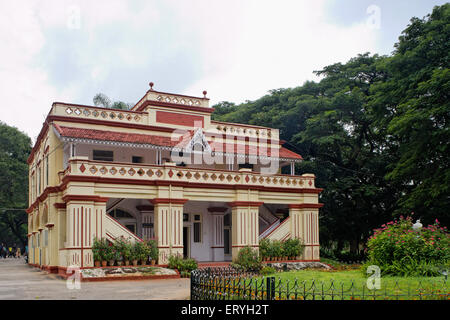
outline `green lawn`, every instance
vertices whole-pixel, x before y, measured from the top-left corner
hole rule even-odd
[[[380,278],[380,288],[369,290],[367,283],[368,278],[359,270],[328,271],[324,270],[304,270],[298,271],[279,272],[268,276],[275,277],[275,295],[282,299],[288,296],[292,299],[322,299],[329,300],[334,299],[338,300],[345,299],[414,299],[449,299],[450,290],[447,283],[443,277],[402,277],[384,276]]]

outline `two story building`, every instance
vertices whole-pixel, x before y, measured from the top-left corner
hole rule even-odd
[[[29,158],[29,198],[28,219],[29,263],[54,272],[74,265],[84,268],[93,266],[92,245],[94,237],[112,240],[122,236],[134,241],[156,238],[160,254],[159,263],[166,264],[169,256],[176,254],[202,261],[231,261],[241,248],[247,246],[258,248],[259,239],[266,237],[273,239],[301,238],[306,245],[302,259],[306,261],[319,261],[318,211],[321,206],[318,201],[319,188],[315,187],[314,174],[295,174],[295,163],[301,161],[302,157],[284,147],[277,129],[258,126],[211,121],[212,108],[207,97],[195,97],[154,91],[152,82],[150,88],[131,110],[120,110],[57,102],[53,104]]]

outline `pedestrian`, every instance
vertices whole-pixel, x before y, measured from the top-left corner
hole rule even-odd
[[[2,255],[4,259],[6,259],[7,253],[7,249],[6,245],[4,246],[3,247],[3,251],[1,252],[1,256]]]
[[[16,251],[16,258],[20,258],[21,256],[21,250],[19,246]]]
[[[4,245],[2,242],[0,245],[0,258],[4,257],[3,256],[3,249]]]
[[[12,248],[10,245],[8,248],[8,257],[12,257],[13,253]]]

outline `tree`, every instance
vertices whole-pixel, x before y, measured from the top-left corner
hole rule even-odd
[[[99,93],[95,95],[93,99],[93,103],[97,106],[101,106],[105,108],[117,109],[122,110],[129,110],[133,105],[134,104],[128,103],[126,103],[122,101],[117,101],[111,102],[110,98],[106,96],[106,95],[102,93]]]
[[[26,233],[27,215],[25,210],[28,206],[28,168],[27,159],[31,150],[31,140],[28,136],[17,129],[0,122],[0,209],[0,237],[0,241],[8,243],[20,243],[24,246],[26,243]],[[22,210],[12,210],[16,208],[25,208]]]
[[[386,176],[388,180],[402,185],[404,194],[398,201],[398,213],[414,211],[416,216],[421,217],[425,223],[431,223],[438,217],[445,226],[450,223],[448,212],[450,205],[450,171],[449,150],[450,132],[449,128],[450,114],[450,71],[449,67],[450,57],[450,3],[435,8],[431,14],[422,19],[413,18],[400,37],[393,56],[386,60],[383,66],[390,75],[386,81],[377,83],[373,88],[373,97],[370,103],[376,114],[375,120],[377,125],[386,129],[386,138],[391,141],[385,152],[395,155],[395,159],[389,167],[389,171]]]

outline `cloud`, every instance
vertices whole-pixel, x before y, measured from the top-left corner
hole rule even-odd
[[[146,1],[83,0],[61,1],[48,0],[39,2],[5,1],[0,2],[0,31],[1,51],[0,84],[2,92],[1,120],[25,130],[33,139],[38,134],[45,116],[54,101],[91,104],[93,95],[102,91],[114,100],[137,101],[147,90],[149,81],[155,82],[155,89],[200,96],[205,88],[212,103],[224,100],[239,102],[256,99],[271,89],[301,85],[306,79],[316,79],[311,72],[338,61],[345,61],[359,53],[375,50],[377,31],[368,29],[363,16],[360,22],[350,26],[336,25],[326,19],[326,0],[304,1],[229,0],[225,1],[180,0]]]
[[[245,5],[235,8],[208,11],[209,17],[199,28],[198,32],[204,34],[201,44],[201,68],[206,71],[203,78],[185,89],[187,94],[207,89],[212,103],[224,100],[239,102],[256,99],[271,89],[301,85],[304,81],[317,79],[311,72],[322,69],[326,65],[341,61],[343,62],[360,53],[376,51],[377,30],[368,28],[364,15],[360,23],[349,26],[338,26],[328,23],[325,14],[325,1],[259,1],[245,1]],[[223,26],[222,21],[227,21],[231,29]]]

